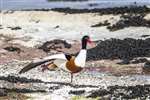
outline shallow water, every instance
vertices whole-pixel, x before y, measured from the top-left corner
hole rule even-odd
[[[62,2],[64,1],[56,2],[49,2],[46,0],[0,0],[0,9],[3,10],[12,10],[29,9],[39,9],[46,8],[44,9],[55,8],[61,8],[66,7],[82,9],[86,8],[90,9],[95,8],[102,8],[115,7],[126,6],[126,5],[150,5],[150,0],[126,0],[121,1],[123,0],[93,0],[78,2],[80,1],[72,2]],[[136,1],[136,4],[135,3],[135,1]]]

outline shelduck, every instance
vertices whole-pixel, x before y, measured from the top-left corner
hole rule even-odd
[[[69,72],[71,76],[71,82],[72,84],[73,75],[74,73],[78,73],[79,72],[85,67],[86,59],[87,52],[86,48],[88,43],[90,44],[93,42],[90,39],[90,37],[86,35],[87,36],[83,36],[81,41],[82,43],[82,47],[80,51],[77,56],[73,56],[68,54],[64,54],[64,53],[52,55],[41,59],[35,60],[34,60],[22,69],[19,73],[20,74],[24,73],[35,67],[40,65],[44,66],[43,69],[44,67],[43,71],[46,69],[44,68],[51,69],[59,68]],[[45,64],[46,63],[48,64]]]

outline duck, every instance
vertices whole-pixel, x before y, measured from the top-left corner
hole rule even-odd
[[[52,69],[59,68],[70,73],[71,76],[70,81],[72,83],[74,73],[78,73],[78,72],[82,71],[82,70],[85,66],[87,55],[87,44],[92,44],[93,42],[88,35],[86,35],[82,37],[81,42],[81,48],[78,54],[76,55],[78,56],[74,56],[70,54],[63,53],[51,55],[43,58],[34,60],[22,69],[20,70],[19,74],[25,73],[26,72],[36,67],[41,65],[43,67],[42,71],[44,71],[46,69]]]

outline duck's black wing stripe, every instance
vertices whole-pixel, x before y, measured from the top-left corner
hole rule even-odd
[[[50,59],[52,60],[48,60],[39,62],[32,62],[30,63],[22,69],[21,70],[19,73],[20,74],[24,73],[36,67],[37,66],[38,66],[47,62],[50,61],[54,60],[55,59]]]

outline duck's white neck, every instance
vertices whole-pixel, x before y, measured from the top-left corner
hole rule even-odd
[[[86,60],[87,50],[85,49],[81,49],[79,53],[75,59],[75,63],[77,66],[84,67],[85,65]]]

